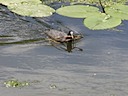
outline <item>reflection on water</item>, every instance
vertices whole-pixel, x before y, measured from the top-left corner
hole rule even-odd
[[[18,44],[28,44],[40,41],[45,41],[45,38],[41,38],[33,39],[25,40],[15,41],[17,40],[11,37],[12,38],[3,38],[3,36],[1,36],[0,39],[0,45],[5,45]],[[2,37],[2,38],[1,39],[1,37]]]

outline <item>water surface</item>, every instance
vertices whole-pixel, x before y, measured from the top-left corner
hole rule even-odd
[[[44,96],[42,95],[49,96],[127,96],[128,92],[128,49],[128,38],[127,40],[128,34],[127,30],[128,22],[123,20],[123,23],[115,29],[121,30],[122,31],[109,30],[93,31],[88,29],[82,24],[83,20],[81,19],[76,19],[64,17],[56,14],[50,17],[46,18],[37,18],[35,19],[28,17],[15,16],[14,14],[10,12],[3,5],[0,13],[0,35],[6,37],[0,37],[1,42],[11,42],[14,44],[6,44],[0,46],[0,92],[2,96]],[[59,28],[65,30],[69,30],[68,28],[83,34],[84,38],[76,45],[84,50],[82,52],[74,50],[71,54],[63,50],[59,50],[49,44],[49,43],[42,40],[22,43],[16,44],[12,42],[17,42],[25,40],[44,38],[44,34],[43,36],[42,33],[46,27],[41,24],[37,20],[43,21],[45,20],[48,24],[52,24],[54,28]],[[19,80],[37,81],[40,81],[36,83],[33,83],[29,86],[24,87],[20,89],[21,88],[6,88],[3,84],[4,81],[13,77]],[[65,29],[60,26],[56,24],[56,21],[62,22],[62,24],[66,27]],[[54,89],[49,88],[51,84],[54,84],[58,87]],[[6,12],[3,11],[6,10]]]

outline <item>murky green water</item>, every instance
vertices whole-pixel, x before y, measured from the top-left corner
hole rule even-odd
[[[0,92],[2,96],[44,96],[42,95],[49,96],[127,96],[128,92],[128,38],[128,34],[127,30],[128,22],[126,21],[123,22],[122,25],[117,27],[122,32],[111,30],[93,31],[89,30],[82,25],[82,19],[74,19],[60,16],[56,14],[48,18],[40,18],[32,19],[34,18],[16,16],[8,11],[5,7],[1,6],[0,17],[0,77]],[[79,32],[83,34],[84,38],[78,43],[76,45],[84,50],[82,52],[75,50],[71,53],[69,53],[63,50],[59,50],[52,46],[47,42],[43,41],[44,35],[42,35],[45,28],[41,23],[37,22],[37,20],[41,22],[45,20],[48,24],[52,24],[54,28],[58,28],[56,21],[63,22],[63,26],[64,25],[71,29]],[[4,81],[9,79],[13,77],[20,80],[27,81],[25,80],[32,81],[40,81],[36,83],[33,83],[29,86],[24,87],[20,89],[21,88],[6,88],[3,84]],[[70,29],[65,28],[61,28],[62,26],[59,27],[66,31]],[[51,88],[51,85],[56,85],[56,88]]]

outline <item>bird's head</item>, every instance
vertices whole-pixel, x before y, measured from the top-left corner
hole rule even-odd
[[[74,38],[73,33],[74,33],[71,29],[68,34],[66,35],[71,36],[72,40]]]

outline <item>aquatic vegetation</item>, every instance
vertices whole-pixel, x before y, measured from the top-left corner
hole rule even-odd
[[[42,2],[39,0],[0,0],[0,3],[4,5],[9,6],[12,4],[25,3],[23,2],[34,4],[38,4]]]
[[[120,25],[122,20],[128,20],[128,7],[127,5],[123,5],[128,1],[126,0],[89,0],[1,0],[0,3],[4,4],[5,5],[13,12],[23,16],[38,17],[44,17],[52,15],[55,11],[55,9],[54,9],[49,6],[45,5],[45,3],[50,2],[50,3],[57,2],[70,2],[71,5],[69,6],[65,6],[60,8],[56,10],[56,14],[57,13],[61,15],[76,18],[85,18],[83,22],[85,26],[89,28],[89,29],[96,30],[112,28],[117,26]],[[78,5],[79,4],[77,3],[82,3],[86,5]],[[76,4],[78,4],[77,5],[73,5]],[[88,4],[90,5],[87,5]],[[92,5],[93,4],[95,5]],[[97,6],[99,7],[96,7]]]
[[[38,17],[44,17],[52,15],[53,12],[54,14],[55,10],[54,9],[46,5],[42,4],[43,3],[39,0],[1,0],[0,3],[3,3],[1,4],[5,5],[13,12],[23,16]]]
[[[88,18],[84,19],[84,25],[90,29],[94,30],[98,30],[103,29],[112,28],[119,25],[120,23],[121,25],[121,19],[112,17],[112,16],[104,14],[105,13],[99,13],[99,14],[97,17],[95,14],[92,16]]]
[[[98,8],[94,6],[88,5],[73,5],[62,7],[56,10],[57,13],[61,15],[75,18],[85,18],[83,22],[85,26],[89,28],[89,29],[96,30],[112,28],[117,26],[121,24],[121,20],[128,20],[128,15],[127,17],[128,13],[128,7],[127,5],[123,5],[120,3],[113,2],[113,4],[111,0],[110,4],[104,3],[102,4],[101,0],[97,0],[99,1],[99,5],[101,8],[101,10]],[[102,6],[105,4],[106,4],[106,6]],[[105,2],[104,0],[102,1]]]
[[[105,8],[106,13],[111,15],[112,16],[116,18],[119,18],[123,20],[128,20],[128,9],[127,11],[128,7],[127,5],[117,4],[115,4],[111,6]]]
[[[83,3],[90,4],[98,4],[99,2],[99,0],[40,0],[46,4],[47,4],[55,2],[70,2],[72,4],[78,3],[82,3],[83,5]],[[102,0],[102,1],[104,5],[113,3],[114,2],[120,3],[124,4],[124,3],[128,1],[126,0]]]
[[[71,6],[67,6],[57,9],[56,12],[61,15],[75,18],[81,18],[90,17],[92,14],[93,12],[94,14],[99,12],[99,9],[95,7],[91,6],[77,5],[73,5]]]
[[[21,81],[14,79],[9,80],[4,82],[5,87],[9,88],[12,87],[22,87],[30,85],[29,82],[25,81]]]

